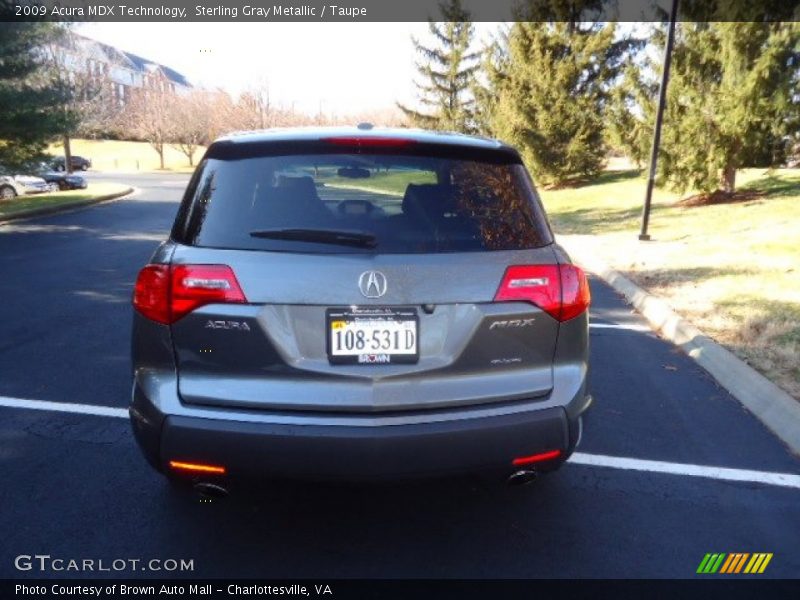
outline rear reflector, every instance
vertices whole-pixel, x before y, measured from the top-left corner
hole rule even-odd
[[[173,470],[187,472],[219,474],[226,474],[226,468],[222,466],[211,465],[199,463],[193,463],[177,461],[170,461],[169,465]]]
[[[519,457],[512,460],[512,466],[522,466],[556,459],[561,456],[561,450],[553,450],[546,452],[523,457]]]
[[[537,306],[558,320],[563,322],[582,314],[590,305],[590,292],[585,273],[577,266],[570,264],[554,265],[525,265],[508,267],[494,299],[496,301],[527,301]]]
[[[231,268],[225,265],[146,265],[139,274],[134,291],[133,304],[137,311],[149,319],[164,324],[173,323],[192,311],[204,305],[215,303],[245,303],[246,299]]]
[[[389,137],[377,137],[367,136],[363,137],[351,136],[345,137],[332,137],[322,138],[322,141],[341,146],[346,146],[370,148],[400,148],[409,146],[415,144],[415,140],[409,139]]]

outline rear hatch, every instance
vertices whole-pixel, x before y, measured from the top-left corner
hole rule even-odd
[[[546,294],[560,296],[558,275],[551,235],[531,182],[515,153],[371,137],[338,138],[290,147],[211,148],[191,182],[174,229],[175,248],[169,272],[172,288],[172,338],[178,365],[180,395],[185,403],[270,410],[365,413],[426,410],[513,401],[546,396],[553,386],[552,366],[559,322]],[[523,264],[535,270],[509,284],[507,274]],[[534,289],[546,300],[537,305],[514,291]]]

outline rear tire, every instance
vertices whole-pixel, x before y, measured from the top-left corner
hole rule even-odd
[[[17,192],[12,186],[8,185],[0,186],[0,200],[13,200],[17,196]]]

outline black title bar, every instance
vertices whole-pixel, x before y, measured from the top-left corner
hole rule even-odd
[[[292,0],[273,2],[263,1],[195,0],[0,0],[0,21],[80,21],[251,22],[416,22],[439,19],[439,0]],[[666,20],[671,0],[479,0],[462,0],[463,6],[469,11],[471,20],[479,22],[516,21],[593,21],[652,22]],[[800,0],[682,0],[678,17],[682,21],[800,21]]]
[[[797,598],[798,582],[766,579],[699,578],[690,580],[323,580],[181,580],[147,580],[79,579],[57,580],[37,579],[3,580],[0,584],[0,595],[3,599],[40,598],[65,600],[123,598],[133,599],[152,598],[183,598],[216,600],[238,598],[329,599],[333,600],[366,599],[399,600],[434,598],[438,600],[456,599],[460,600],[517,599],[529,600],[611,598],[622,600],[628,598],[670,598],[712,600],[718,598],[726,600],[757,599],[782,600],[786,598]]]

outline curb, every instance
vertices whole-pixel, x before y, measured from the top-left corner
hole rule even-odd
[[[134,188],[129,187],[119,192],[109,194],[86,200],[76,201],[76,202],[45,207],[31,209],[4,216],[0,216],[0,224],[22,219],[34,217],[50,215],[77,208],[85,207],[100,203],[118,199],[134,192]]]
[[[786,392],[708,336],[686,319],[680,316],[662,299],[649,293],[595,256],[560,238],[558,242],[564,247],[574,260],[602,279],[626,298],[631,305],[646,318],[654,330],[679,347],[790,448],[796,454],[800,455],[800,403]]]

